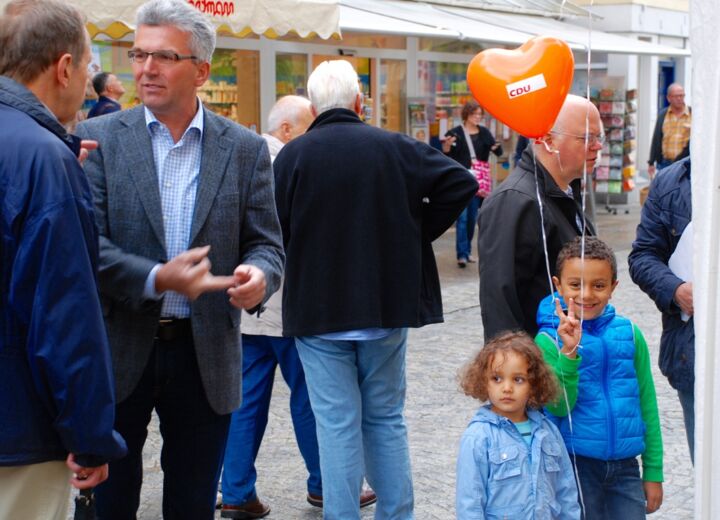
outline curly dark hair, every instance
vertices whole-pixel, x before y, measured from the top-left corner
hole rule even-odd
[[[482,108],[477,101],[473,100],[468,100],[464,105],[461,112],[461,118],[464,123],[469,117],[472,114],[477,110]]]
[[[613,283],[617,280],[617,263],[615,255],[612,249],[603,241],[596,237],[586,236],[584,248],[584,258],[589,259],[607,261],[611,267]],[[556,266],[557,277],[560,278],[564,264],[568,259],[577,258],[581,258],[582,252],[582,237],[578,236],[566,243],[557,255]]]
[[[489,341],[473,360],[462,369],[460,376],[460,386],[465,394],[483,401],[488,401],[488,389],[489,371],[496,354],[506,356],[509,351],[525,357],[528,365],[528,380],[531,390],[528,402],[528,408],[540,408],[546,404],[554,401],[559,394],[559,387],[556,377],[544,360],[539,349],[532,339],[524,332],[502,332]]]

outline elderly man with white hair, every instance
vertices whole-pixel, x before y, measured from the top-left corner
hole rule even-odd
[[[266,140],[271,157],[273,161],[285,144],[304,133],[313,121],[314,117],[311,111],[310,101],[305,97],[293,95],[289,95],[280,98],[271,109],[268,115],[268,122],[267,133],[263,133],[262,137]]]
[[[324,519],[359,519],[359,499],[364,473],[377,495],[376,518],[414,519],[412,483],[406,427],[403,415],[406,383],[405,358],[408,328],[443,321],[439,280],[431,243],[449,228],[477,190],[476,180],[460,165],[429,146],[408,137],[369,126],[361,122],[362,99],[355,70],[345,60],[320,63],[308,80],[308,92],[316,119],[305,134],[287,144],[275,160],[276,199],[287,257],[283,304],[283,333],[295,337],[316,419],[323,481]]]
[[[257,474],[255,462],[266,428],[275,374],[278,366],[290,390],[290,410],[297,444],[308,472],[306,501],[317,507],[323,507],[323,495],[315,420],[311,408],[303,370],[293,338],[282,336],[281,293],[277,292],[266,302],[264,312],[256,317],[246,317],[242,332],[243,354],[243,392],[241,408],[233,413],[225,454],[222,481],[222,518],[249,519],[263,518],[270,513],[270,507],[258,497],[256,489]],[[304,133],[313,120],[310,101],[305,97],[290,95],[279,98],[268,114],[268,133],[264,135],[273,161],[285,144]],[[360,508],[375,503],[375,494],[369,489],[360,494]]]

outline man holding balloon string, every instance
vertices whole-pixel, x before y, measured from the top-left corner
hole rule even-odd
[[[536,315],[539,302],[552,290],[549,276],[554,275],[555,261],[562,245],[581,234],[594,235],[594,229],[583,213],[580,201],[581,190],[580,181],[585,172],[592,172],[604,141],[603,128],[597,108],[588,99],[568,94],[551,129],[526,149],[512,173],[485,202],[480,210],[478,248],[481,252],[479,268],[480,278],[480,300],[485,339],[489,340],[501,331],[523,329],[533,336],[537,332]]]

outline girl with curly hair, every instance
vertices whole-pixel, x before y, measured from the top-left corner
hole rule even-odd
[[[461,386],[465,394],[489,403],[479,409],[462,437],[457,465],[456,509],[458,520],[507,518],[518,519],[546,519],[575,520],[580,518],[577,490],[572,467],[560,433],[539,409],[555,400],[558,393],[558,384],[532,339],[523,332],[507,332],[499,335],[489,342],[465,368],[461,376]]]

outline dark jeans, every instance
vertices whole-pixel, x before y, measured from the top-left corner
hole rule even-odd
[[[475,195],[468,205],[459,216],[456,222],[456,256],[458,260],[462,259],[467,260],[471,254],[474,231],[477,224],[477,218],[479,209],[484,199]]]
[[[161,466],[164,474],[163,489],[163,517],[167,519],[213,520],[217,489],[231,415],[218,415],[210,407],[201,382],[192,338],[183,337],[172,341],[156,340],[147,366],[138,385],[129,397],[116,406],[115,428],[127,441],[128,455],[120,460],[110,463],[108,480],[96,488],[98,520],[134,520],[139,506],[143,467],[142,452],[153,408],[160,419],[160,432],[162,436]]]
[[[241,408],[233,413],[225,456],[222,482],[223,504],[240,505],[257,497],[255,486],[257,478],[255,462],[267,424],[275,373],[278,364],[290,390],[290,410],[298,446],[309,474],[307,485],[308,492],[317,495],[322,495],[322,488],[318,445],[315,420],[311,407],[303,368],[297,352],[294,338],[275,337],[243,334],[243,396]]]
[[[694,402],[694,388],[689,391],[677,391],[682,408],[687,440],[689,448],[691,460],[694,466],[694,427],[695,423]]]
[[[578,489],[584,511],[583,520],[637,520],[646,518],[646,507],[644,489],[640,474],[638,462],[636,458],[607,461],[584,457],[578,455],[574,457],[577,468],[579,483]]]

